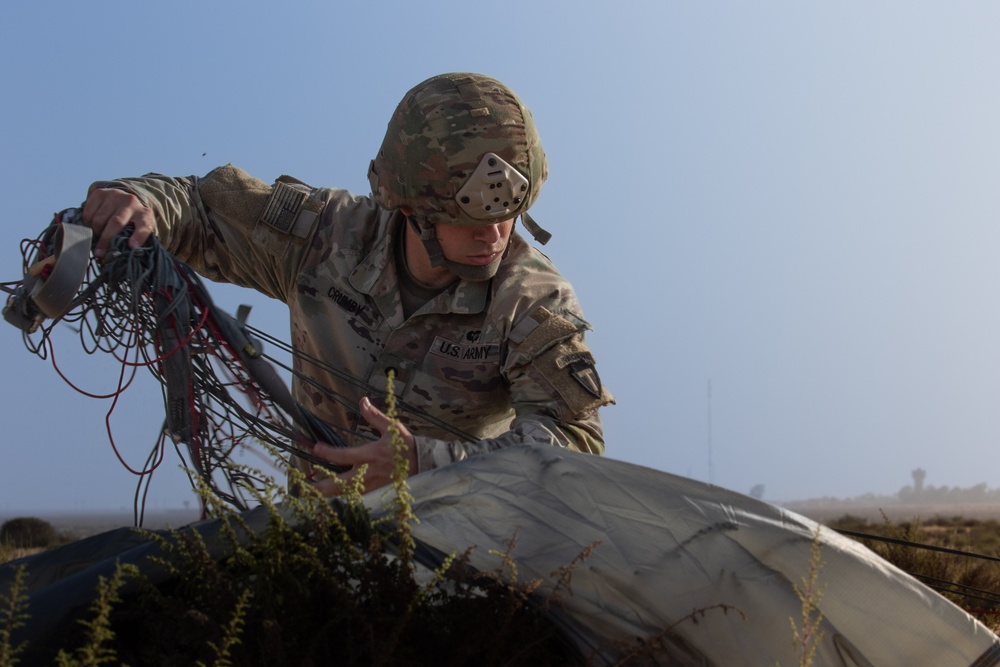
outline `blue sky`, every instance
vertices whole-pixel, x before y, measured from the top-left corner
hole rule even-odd
[[[746,491],[761,483],[772,500],[896,492],[920,466],[933,486],[1000,485],[995,453],[1000,436],[1000,262],[1000,91],[995,76],[1000,57],[1000,5],[984,2],[627,2],[509,2],[501,6],[454,2],[178,2],[172,4],[127,2],[8,2],[0,5],[0,197],[5,203],[0,231],[0,279],[15,280],[20,272],[19,241],[37,235],[57,210],[80,203],[91,181],[150,172],[198,176],[229,161],[268,181],[286,173],[310,183],[367,192],[365,173],[397,100],[414,84],[435,73],[464,70],[489,73],[516,89],[534,112],[550,163],[550,177],[532,213],[555,237],[544,250],[575,285],[595,330],[588,340],[619,404],[604,411],[608,456]],[[3,325],[0,385],[0,512],[130,507],[135,481],[112,452],[104,426],[108,403],[79,396],[23,347],[18,330]],[[145,376],[112,414],[112,432],[126,462],[141,466],[162,420],[158,391]],[[114,378],[110,359],[86,356],[67,329],[57,339],[59,367],[88,388],[109,389]],[[227,309],[253,303],[252,323],[281,336],[288,332],[283,305],[246,291],[213,285],[213,296]],[[165,461],[152,485],[149,507],[177,507],[193,497],[174,459]]]

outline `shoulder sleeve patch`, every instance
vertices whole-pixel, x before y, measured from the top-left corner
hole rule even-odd
[[[317,191],[310,186],[292,177],[284,175],[276,180],[264,211],[261,215],[260,222],[278,232],[302,238],[308,237],[318,216],[325,204],[325,199],[317,195]]]
[[[566,319],[552,313],[543,307],[539,307],[529,316],[523,320],[511,331],[510,338],[518,347],[518,352],[528,358],[533,357],[558,340],[571,336],[579,332],[579,328]]]
[[[520,323],[511,334],[511,341],[516,344],[517,353],[528,360],[526,370],[536,383],[545,389],[559,404],[560,417],[564,419],[577,419],[603,406],[614,402],[613,396],[603,385],[597,372],[594,359],[584,341],[582,331],[571,322],[540,307],[529,318],[535,325],[527,324],[519,332]]]
[[[278,181],[274,185],[263,212],[260,217],[261,222],[282,233],[293,233],[300,228],[295,223],[302,213],[310,213],[313,220],[316,214],[309,211],[304,211],[303,206],[309,196],[307,192],[286,183]]]

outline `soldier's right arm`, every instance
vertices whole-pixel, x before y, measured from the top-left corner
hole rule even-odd
[[[291,234],[273,237],[259,223],[275,188],[231,165],[214,169],[204,177],[177,178],[151,174],[142,177],[99,182],[92,185],[84,209],[84,221],[92,226],[99,237],[95,252],[103,251],[114,237],[130,224],[136,227],[129,241],[135,248],[155,233],[167,249],[202,275],[216,281],[233,283],[255,289],[284,301],[293,285],[297,259],[293,246],[301,247],[304,237],[290,240]],[[283,183],[282,188],[299,188],[301,197],[312,199],[309,187]],[[312,208],[318,208],[322,205],[317,201]]]

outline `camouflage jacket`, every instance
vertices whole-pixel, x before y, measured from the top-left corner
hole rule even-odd
[[[394,370],[396,397],[416,410],[401,417],[415,437],[420,471],[444,465],[471,455],[521,443],[546,443],[598,454],[605,450],[598,408],[614,400],[597,375],[592,357],[584,343],[585,322],[573,289],[545,257],[515,233],[495,278],[485,282],[459,281],[404,319],[393,250],[402,216],[343,190],[310,187],[287,176],[269,185],[228,164],[202,177],[174,178],[153,174],[138,178],[96,183],[91,187],[117,187],[135,193],[156,215],[159,237],[166,248],[207,278],[253,288],[286,303],[290,309],[291,341],[296,351],[294,396],[323,420],[359,434],[351,442],[370,436],[354,411],[362,394],[382,395],[388,371]],[[332,373],[308,361],[315,358],[337,369]]]

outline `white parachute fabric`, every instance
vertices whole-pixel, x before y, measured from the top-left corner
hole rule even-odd
[[[519,581],[543,579],[542,594],[555,589],[558,569],[570,565],[587,547],[600,542],[572,573],[571,588],[551,614],[586,656],[609,665],[628,657],[637,639],[661,639],[659,650],[630,664],[699,665],[799,665],[798,648],[793,644],[792,619],[800,624],[802,605],[795,589],[808,578],[814,541],[820,543],[819,596],[822,635],[813,665],[975,665],[983,667],[1000,663],[1000,642],[995,634],[964,611],[858,543],[793,512],[718,487],[610,459],[553,448],[523,446],[476,457],[411,478],[417,541],[443,556],[475,545],[471,565],[482,570],[497,570],[512,540]],[[392,495],[387,492],[372,492],[365,499],[375,514],[390,514]]]
[[[802,605],[795,591],[809,575],[813,544],[820,544],[819,598],[822,637],[813,662],[815,666],[925,665],[989,667],[1000,663],[1000,641],[994,633],[947,600],[854,541],[793,512],[717,487],[618,461],[554,448],[523,446],[480,456],[409,479],[417,521],[412,527],[422,565],[434,568],[448,555],[474,547],[470,564],[483,571],[499,570],[503,552],[514,559],[518,581],[542,580],[541,597],[558,588],[559,572],[595,544],[590,554],[574,567],[569,589],[547,613],[592,664],[718,665],[789,666],[800,664],[790,622],[799,620]],[[31,622],[14,632],[15,642],[44,640],[50,630],[91,603],[99,576],[109,577],[119,562],[136,563],[154,584],[170,574],[148,559],[165,555],[156,542],[124,528],[28,558]],[[223,523],[214,519],[181,530],[197,532],[214,558],[224,558],[233,546]],[[376,515],[393,516],[392,492],[372,491],[364,500]],[[260,508],[241,514],[241,524],[254,534],[266,529],[270,510]],[[0,567],[0,595],[8,592],[18,561]],[[654,640],[656,651],[635,657],[636,640]],[[238,531],[241,543],[251,537]]]

